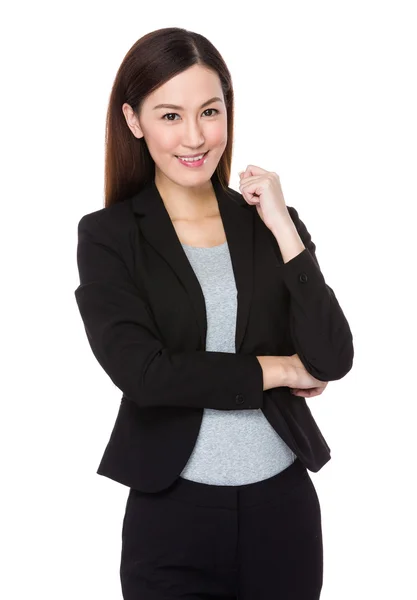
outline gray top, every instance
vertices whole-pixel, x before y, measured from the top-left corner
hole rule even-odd
[[[199,434],[193,451],[181,474],[182,478],[213,485],[242,485],[256,482],[271,477],[288,467],[297,457],[270,424],[260,409],[230,410],[220,410],[205,408]],[[195,247],[182,244],[184,250],[200,284],[205,298],[207,318],[207,330],[206,351],[235,352],[235,328],[237,312],[237,290],[227,241],[220,245],[208,248]]]

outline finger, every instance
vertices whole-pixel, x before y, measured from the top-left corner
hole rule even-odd
[[[244,172],[240,172],[242,173],[241,180],[240,180],[242,184],[245,184],[250,183],[254,181],[264,179],[264,174],[249,175],[245,170]]]
[[[254,177],[249,177],[244,180],[241,180],[239,184],[239,189],[246,191],[247,191],[251,190],[251,194],[255,188],[258,187],[262,187],[263,183],[263,177],[257,176]]]
[[[255,196],[250,196],[251,192],[243,190],[241,190],[241,193],[245,200],[249,205],[256,205],[260,203],[259,197]]]
[[[240,181],[243,181],[247,179],[249,175],[248,174],[246,169],[245,169],[241,171],[240,170],[239,175]]]
[[[268,173],[268,171],[257,166],[255,165],[251,165],[251,164],[246,167],[245,173],[247,172],[250,176],[255,175],[262,175]]]
[[[319,387],[315,388],[312,388],[311,390],[311,394],[312,396],[316,396],[321,394],[323,390],[323,388]]]
[[[250,184],[244,185],[240,184],[239,189],[241,194],[248,204],[252,205],[260,203],[260,196],[262,192],[262,186],[258,184],[254,183],[255,184]]]
[[[301,397],[308,397],[308,398],[316,396],[322,393],[317,391],[318,388],[300,389],[296,389],[292,388],[291,391],[292,394]]]

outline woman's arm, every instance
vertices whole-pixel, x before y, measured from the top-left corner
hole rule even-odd
[[[298,233],[296,236],[293,226],[284,223],[279,231],[277,227],[273,236],[276,248],[280,248],[283,263],[280,265],[282,278],[290,293],[290,311],[289,320],[291,336],[297,355],[308,372],[321,382],[342,379],[352,368],[354,354],[353,339],[349,324],[333,290],[326,282],[315,253],[316,247],[307,228],[300,218],[296,209],[292,207],[286,207]],[[305,247],[301,250],[300,238]]]
[[[303,395],[303,391],[321,389],[326,387],[328,382],[324,382],[313,377],[304,367],[297,354],[290,356],[256,356],[261,366],[263,374],[263,391],[276,387],[287,387],[294,388],[301,391],[301,395]]]
[[[187,351],[173,351],[165,346],[146,301],[130,275],[119,249],[117,242],[103,221],[105,211],[83,216],[78,225],[77,258],[80,282],[74,293],[90,346],[97,360],[116,386],[123,392],[124,396],[133,401],[141,408],[172,407],[212,408],[218,410],[257,409],[263,406],[262,371],[255,355],[225,352]]]

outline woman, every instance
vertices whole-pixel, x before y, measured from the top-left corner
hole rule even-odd
[[[144,35],[127,53],[118,71],[110,99],[107,122],[105,207],[82,217],[78,227],[78,265],[81,280],[75,294],[89,342],[97,360],[123,394],[113,431],[97,472],[130,487],[123,523],[120,574],[124,599],[156,600],[217,598],[247,600],[314,600],[320,597],[324,572],[320,504],[307,468],[317,472],[330,458],[330,451],[304,399],[322,393],[328,381],[342,378],[351,369],[353,358],[352,332],[334,293],[323,279],[310,235],[295,209],[285,204],[277,174],[250,164],[240,175],[240,193],[229,188],[233,125],[233,91],[229,71],[217,50],[204,36],[178,28],[166,28]]]

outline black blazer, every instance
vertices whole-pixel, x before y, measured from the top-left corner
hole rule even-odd
[[[307,371],[321,381],[341,380],[352,367],[354,350],[350,327],[332,289],[326,283],[315,255],[315,245],[294,207],[287,207],[306,248],[289,262],[284,263],[276,239],[260,218],[255,207],[247,204],[241,194],[230,188],[225,193],[215,174],[212,179],[227,240],[238,292],[238,304],[235,341],[236,353],[205,352],[206,320],[204,296],[153,179],[132,197],[109,207],[84,215],[79,222],[77,255],[80,283],[74,292],[90,346],[98,362],[123,394],[114,427],[96,473],[144,492],[157,492],[170,486],[182,472],[195,445],[205,407],[220,410],[261,409],[268,421],[309,470],[316,472],[331,458],[330,449],[319,429],[304,398],[292,395],[288,387],[278,387],[263,391],[263,372],[256,355],[298,355]]]

